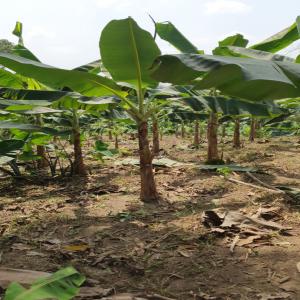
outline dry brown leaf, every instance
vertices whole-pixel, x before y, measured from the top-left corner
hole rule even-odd
[[[27,253],[26,251],[26,256],[32,256],[43,257],[47,257],[47,255],[43,253],[34,251],[28,251]]]
[[[113,288],[107,289],[105,289],[101,287],[95,286],[97,287],[82,287],[78,296],[79,298],[86,299],[96,299],[112,295],[114,293],[114,289]],[[77,297],[76,298],[77,300]]]
[[[276,293],[272,294],[262,293],[256,296],[260,297],[259,300],[285,300],[292,299],[290,295],[290,294],[283,292],[279,293]]]
[[[240,239],[237,243],[236,245],[241,247],[242,246],[248,245],[251,244],[256,240],[262,238],[262,236],[258,235],[253,235],[255,236],[250,236],[246,238]]]
[[[67,245],[62,247],[64,250],[72,252],[82,252],[86,251],[89,247],[90,246],[86,244],[83,244],[79,245]]]
[[[31,250],[32,248],[31,246],[21,243],[15,243],[10,247],[14,250],[22,251],[27,250]]]
[[[178,253],[182,256],[187,258],[191,257],[191,254],[187,251],[181,250],[177,250]]]
[[[298,271],[300,274],[300,263],[299,261],[296,265]]]

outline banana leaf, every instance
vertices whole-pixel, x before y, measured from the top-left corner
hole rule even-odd
[[[58,271],[52,275],[48,277],[40,279],[33,283],[31,287],[27,289],[17,283],[12,283],[8,288],[5,294],[4,300],[38,300],[47,299],[68,300],[73,298],[78,292],[80,287],[83,283],[85,281],[85,277],[77,272],[74,268],[70,267],[66,268]]]
[[[218,89],[224,94],[242,99],[254,101],[288,98],[292,98],[300,96],[300,65],[293,63],[273,61],[268,61],[246,58],[227,57],[206,55],[186,54],[179,54],[175,55],[165,55],[158,57],[152,67],[152,76],[158,81],[176,84],[194,84],[194,89]]]

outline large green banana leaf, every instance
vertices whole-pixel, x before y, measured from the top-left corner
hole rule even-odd
[[[278,61],[295,62],[295,59],[284,55],[276,54],[269,52],[259,50],[255,50],[250,48],[246,48],[234,46],[225,46],[227,47],[218,48],[218,51],[215,51],[214,54],[217,55],[229,56],[244,57],[259,59],[268,60]]]
[[[287,47],[294,42],[300,38],[300,17],[297,17],[296,22],[294,23],[289,27],[285,29],[265,40],[261,42],[250,47],[252,49],[265,51],[273,53],[275,53]]]
[[[270,116],[274,114],[279,114],[283,112],[277,107],[265,104],[260,103],[256,103],[244,101],[237,99],[228,99],[224,97],[202,96],[195,96],[197,97],[185,98],[183,99],[184,103],[190,106],[193,110],[201,112],[205,109],[207,109],[216,113],[222,113],[223,115],[236,116],[244,116],[248,115],[259,116]]]
[[[100,49],[102,61],[104,66],[109,72],[115,81],[126,82],[132,84],[140,89],[142,86],[155,85],[156,81],[150,77],[149,69],[157,56],[160,55],[160,51],[153,38],[150,33],[140,28],[136,22],[131,17],[120,20],[114,20],[108,23],[101,33],[100,42]]]
[[[5,106],[3,107],[18,105],[18,106],[21,105],[38,106],[50,106],[51,104],[51,102],[46,100],[13,100],[1,99],[0,97],[0,106]]]
[[[0,87],[4,87],[19,88],[24,88],[24,84],[20,77],[12,73],[5,70],[0,67]]]
[[[11,152],[21,149],[24,146],[25,142],[21,140],[13,139],[9,139],[11,140],[6,140],[0,141],[0,156],[7,155]]]
[[[25,143],[23,140],[11,139],[10,140],[6,140],[0,141],[0,166],[10,162],[16,158],[17,152],[15,151],[22,149]]]
[[[87,64],[77,67],[72,70],[75,70],[85,72],[96,74],[98,74],[101,70],[101,60],[97,60],[92,62],[91,62]]]
[[[41,101],[53,102],[61,99],[67,97],[80,100],[81,101],[89,101],[95,98],[93,97],[82,96],[81,94],[74,92],[54,90],[38,90],[20,89],[4,88],[0,88],[0,97],[11,100],[21,101],[20,104],[31,104],[36,100],[36,105],[42,105],[38,103]],[[26,101],[30,101],[28,102],[26,103]]]
[[[6,111],[17,114],[30,115],[49,114],[57,113],[61,113],[63,111],[61,110],[55,109],[48,107],[39,106],[33,105],[12,105],[7,107],[6,106],[5,111]],[[0,101],[0,106],[1,104],[1,99]]]
[[[52,128],[44,127],[39,126],[27,123],[23,123],[7,121],[0,121],[0,129],[18,129],[23,131],[32,132],[41,132],[52,135],[58,135],[56,136],[63,135],[65,134],[60,132]]]
[[[1,52],[0,53],[0,64],[24,76],[33,78],[53,88],[58,89],[66,87],[87,96],[95,96],[114,95],[115,92],[122,93],[119,86],[114,81],[104,77],[89,73],[71,70],[60,69],[21,57]]]
[[[177,55],[164,55],[157,58],[152,67],[152,76],[158,81],[176,84],[194,84],[194,89],[208,89],[215,88],[228,95],[243,99],[256,101],[296,97],[300,95],[300,65],[293,63],[259,60],[255,59],[189,54],[179,54]]]
[[[212,51],[212,53],[215,55],[230,56],[240,56],[238,55],[230,52],[229,47],[230,46],[242,47],[246,47],[249,41],[248,40],[244,38],[244,36],[240,34],[235,34],[237,35],[230,36],[221,41],[219,41],[219,46]]]
[[[181,52],[184,53],[199,53],[198,49],[170,22],[158,22],[160,23],[155,23],[155,26],[156,32],[160,38],[168,42]]]
[[[80,287],[85,280],[85,277],[77,272],[73,267],[69,267],[59,271],[48,277],[41,279],[37,280],[31,287],[27,289],[17,283],[12,283],[8,288],[5,295],[4,300],[38,300],[47,299],[68,300],[73,298],[78,292]]]

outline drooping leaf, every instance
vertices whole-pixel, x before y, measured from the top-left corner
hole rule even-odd
[[[274,54],[269,52],[247,48],[238,47],[234,46],[227,46],[229,47],[225,47],[221,48],[219,53],[215,53],[213,54],[220,55],[225,55],[232,56],[245,57],[258,59],[269,60],[278,61],[295,62],[295,59],[287,56],[278,54]]]
[[[49,114],[58,113],[63,112],[60,110],[47,107],[36,106],[28,105],[14,105],[6,108],[6,112],[7,111],[18,114],[30,115]],[[1,105],[1,101],[0,99],[0,103]]]
[[[122,93],[119,86],[113,81],[107,78],[85,72],[61,69],[57,68],[34,61],[2,52],[0,52],[0,64],[24,76],[31,77],[55,89],[59,89],[67,87],[86,96],[97,96],[114,95],[114,91]]]
[[[269,116],[272,114],[279,114],[283,112],[278,108],[275,110],[274,106],[258,103],[249,102],[237,99],[228,99],[224,97],[202,96],[197,96],[190,98],[183,98],[184,103],[188,104],[193,110],[198,111],[203,111],[203,106],[210,111],[217,113],[222,113],[223,115],[236,116],[244,116],[248,115],[259,116]]]
[[[252,49],[265,51],[273,53],[275,53],[285,48],[300,38],[300,17],[297,17],[297,19],[295,23],[294,23],[289,27],[285,29],[265,40],[264,41],[254,45],[250,47]]]
[[[76,99],[83,99],[89,100],[90,98],[74,92],[55,90],[38,90],[22,89],[4,88],[0,88],[0,97],[11,100],[19,100],[38,101],[35,103],[39,103],[39,101],[44,101],[51,102],[56,101],[64,97],[70,97]]]
[[[27,289],[17,283],[12,283],[8,288],[5,295],[4,300],[38,300],[47,299],[68,300],[73,298],[78,292],[80,287],[85,280],[85,277],[77,272],[74,268],[70,267],[61,270],[48,277],[39,280],[33,283],[31,287]]]
[[[51,102],[44,100],[12,100],[0,99],[0,106],[5,106],[20,105],[37,106],[50,106],[51,104]]]
[[[120,103],[120,99],[116,97],[97,97],[99,98],[94,98],[78,100],[78,102],[83,104],[98,105],[112,104],[116,104]]]
[[[215,88],[228,95],[239,98],[258,101],[265,100],[296,97],[300,95],[300,64],[283,62],[259,60],[255,59],[189,54],[179,54],[177,55],[164,55],[159,57],[154,64],[152,68],[153,72],[152,76],[158,81],[167,82],[175,84],[194,84],[194,88],[199,89],[208,89]]]
[[[73,69],[74,70],[78,71],[91,73],[96,74],[98,74],[101,70],[101,60],[98,60],[91,62],[87,64],[83,65]]]
[[[184,53],[199,53],[198,49],[170,22],[162,22],[160,23],[155,23],[155,25],[156,31],[160,38],[168,42],[181,52]]]
[[[8,87],[15,88],[19,89],[24,88],[24,84],[20,77],[8,71],[1,68],[0,69],[0,86],[3,87]]]
[[[131,17],[120,20],[114,20],[108,23],[101,33],[100,42],[100,49],[102,61],[104,66],[109,72],[114,80],[122,82],[126,82],[138,86],[141,80],[142,86],[153,85],[157,83],[150,76],[149,70],[154,60],[160,53],[159,49],[150,33],[140,28],[136,22]]]
[[[29,49],[22,45],[18,44],[13,47],[12,52],[13,54],[18,56],[23,57],[27,59],[35,61],[40,62],[40,61]]]
[[[6,155],[13,151],[15,151],[21,149],[24,145],[24,141],[15,139],[9,139],[11,140],[6,140],[0,141],[0,155]]]
[[[18,129],[23,131],[32,132],[42,132],[53,135],[60,135],[60,133],[56,130],[52,128],[44,127],[39,126],[30,124],[14,122],[6,121],[0,121],[0,129]]]

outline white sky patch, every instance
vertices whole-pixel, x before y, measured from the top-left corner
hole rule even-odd
[[[205,8],[205,13],[209,15],[218,14],[240,14],[245,13],[251,11],[252,7],[249,5],[241,1],[237,0],[210,0],[210,1],[204,4]]]
[[[31,39],[37,39],[41,38],[50,39],[54,39],[55,37],[55,33],[46,28],[42,27],[35,26],[34,28],[28,30],[28,32],[25,32],[26,38]]]
[[[122,9],[127,8],[131,6],[133,1],[129,0],[121,0],[123,1],[117,0],[96,0],[94,1],[97,7],[103,9],[111,8],[113,7],[117,7],[118,9]]]

